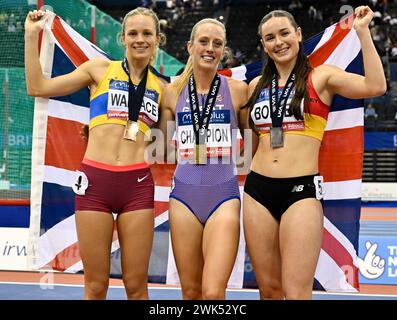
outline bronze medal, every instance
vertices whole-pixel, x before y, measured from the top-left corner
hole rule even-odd
[[[124,139],[135,141],[139,130],[138,123],[135,121],[128,120],[126,125],[124,135]]]

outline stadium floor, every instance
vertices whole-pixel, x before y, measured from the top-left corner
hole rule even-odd
[[[83,275],[79,274],[52,273],[36,272],[13,271],[0,271],[0,300],[81,300],[83,296]],[[397,300],[397,285],[376,285],[360,284],[360,293],[347,293],[313,292],[313,300],[319,300]],[[367,223],[378,222],[397,222],[397,208],[373,207],[363,207],[361,213],[361,222]],[[151,300],[181,300],[181,292],[179,287],[157,284],[149,284],[149,296]],[[229,289],[226,296],[228,300],[259,300],[258,290],[250,289]],[[111,279],[108,294],[108,300],[125,300],[126,297],[121,279]]]
[[[64,274],[58,273],[54,274],[35,272],[18,272],[2,271],[0,274],[0,300],[81,300],[83,296],[83,275],[79,274]],[[313,300],[373,300],[377,299],[386,300],[397,300],[397,286],[361,285],[360,293],[347,293],[313,292]],[[149,284],[149,295],[151,300],[181,300],[181,295],[180,288],[173,286]],[[250,289],[229,289],[227,292],[227,300],[259,300],[258,290]],[[126,298],[122,282],[120,279],[111,279],[108,295],[108,300],[125,300]]]

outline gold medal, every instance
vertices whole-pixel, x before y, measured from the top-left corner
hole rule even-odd
[[[124,135],[124,139],[133,140],[131,141],[136,141],[136,138],[139,130],[138,123],[135,121],[128,120],[126,125]]]
[[[194,154],[194,158],[195,164],[201,164],[199,165],[206,164],[207,164],[207,156],[206,151],[207,149],[205,144],[195,144]]]

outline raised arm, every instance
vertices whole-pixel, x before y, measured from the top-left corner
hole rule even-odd
[[[28,13],[25,22],[25,69],[27,89],[28,95],[33,96],[47,97],[54,96],[63,96],[74,92],[84,87],[88,87],[97,82],[110,62],[105,59],[95,59],[85,62],[71,73],[57,77],[48,79],[44,77],[41,67],[39,59],[38,45],[39,33],[42,29],[48,17],[48,13],[34,10]]]
[[[325,75],[326,81],[326,86],[331,95],[338,94],[348,98],[356,99],[383,95],[387,88],[384,72],[381,60],[377,52],[371,37],[370,31],[368,27],[373,17],[373,11],[367,6],[361,6],[355,9],[356,16],[354,20],[353,25],[361,44],[364,67],[364,76],[346,72],[336,67],[323,65],[317,68]]]

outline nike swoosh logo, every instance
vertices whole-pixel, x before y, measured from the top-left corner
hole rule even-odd
[[[137,179],[138,183],[142,181],[148,177],[148,173],[147,175],[141,178],[138,177]]]

